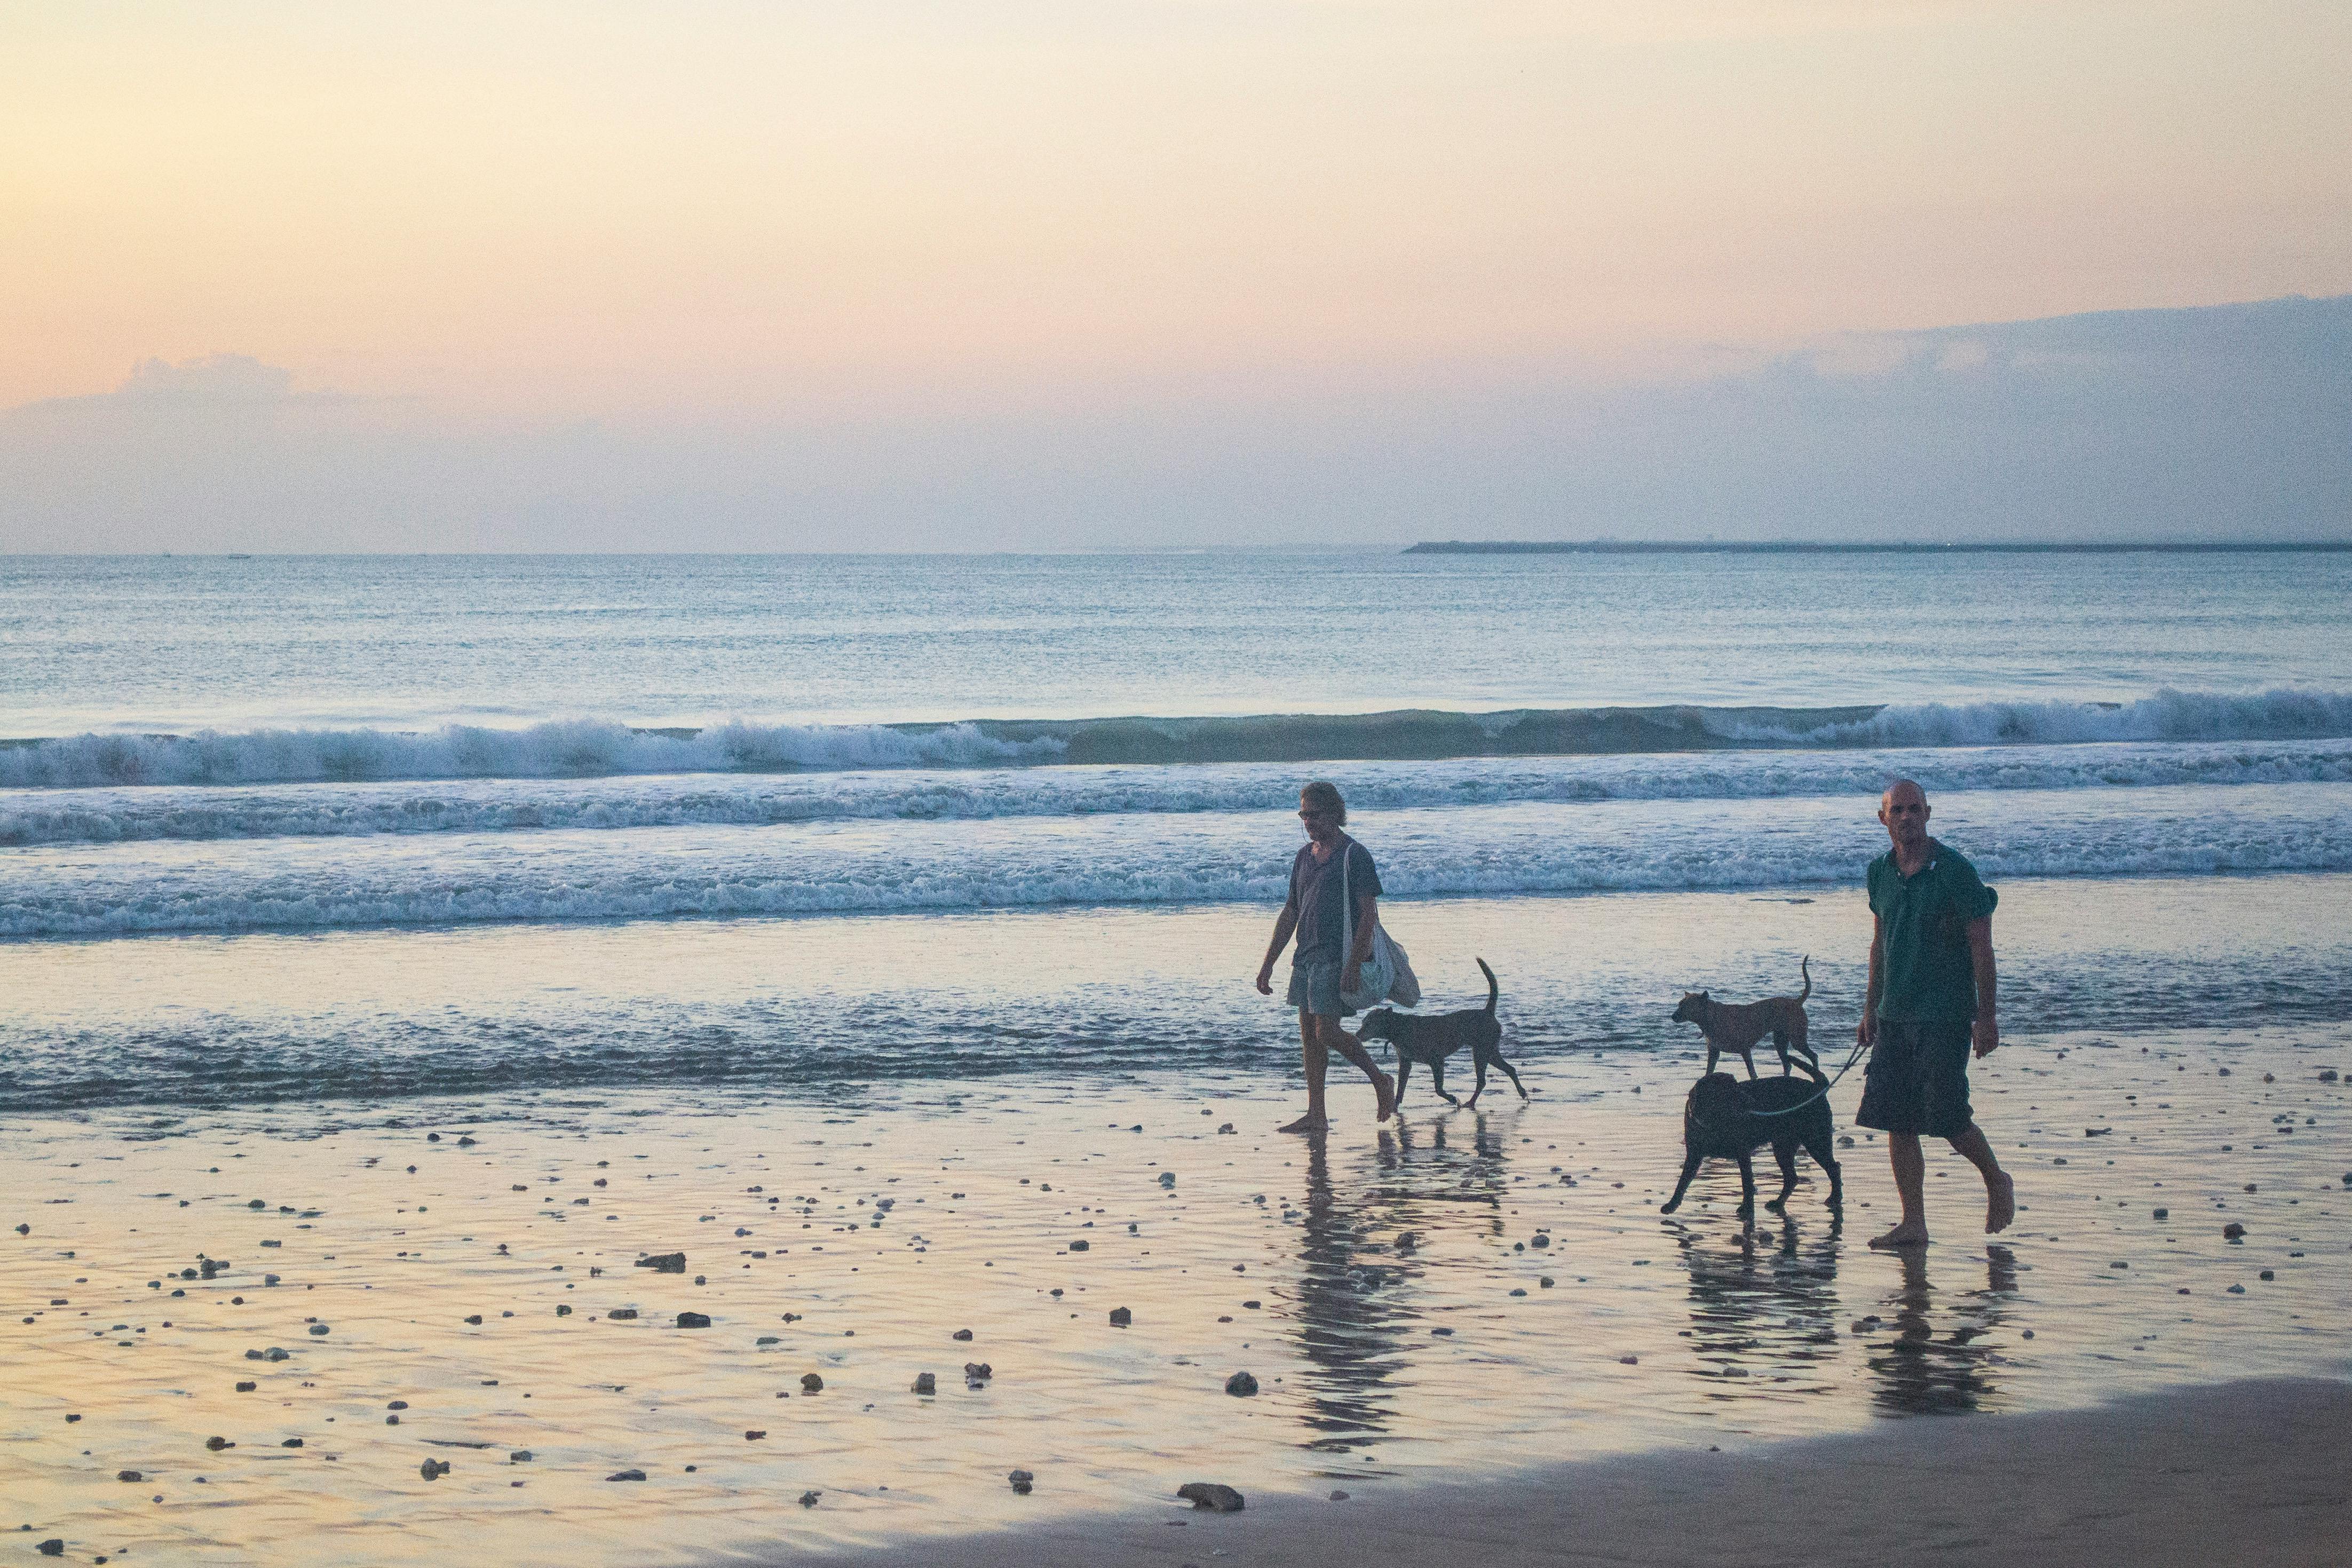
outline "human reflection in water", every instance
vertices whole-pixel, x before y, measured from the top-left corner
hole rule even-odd
[[[1690,1338],[1706,1397],[1717,1400],[1825,1393],[1834,1386],[1828,1372],[1837,1354],[1839,1310],[1835,1289],[1843,1220],[1833,1214],[1826,1222],[1806,1226],[1787,1215],[1768,1226],[1710,1230],[1698,1224],[1667,1220],[1662,1227],[1680,1249],[1689,1278]]]
[[[1898,1414],[1957,1413],[1976,1410],[1997,1391],[1988,1373],[1998,1359],[1989,1337],[2004,1323],[2018,1288],[2014,1255],[2005,1247],[1994,1244],[1987,1248],[1987,1287],[1968,1292],[1948,1303],[1948,1333],[1938,1340],[1934,1318],[1935,1296],[1928,1279],[1927,1248],[1907,1248],[1899,1253],[1901,1285],[1888,1300],[1888,1317],[1868,1326],[1870,1344],[1867,1362],[1874,1375],[1874,1403],[1884,1411]]]
[[[1404,1345],[1419,1323],[1406,1287],[1423,1273],[1419,1256],[1432,1230],[1459,1228],[1466,1218],[1497,1235],[1502,1223],[1504,1139],[1476,1114],[1469,1150],[1448,1137],[1448,1116],[1423,1133],[1403,1121],[1379,1135],[1377,1170],[1335,1186],[1330,1175],[1328,1135],[1308,1134],[1299,1246],[1301,1265],[1292,1314],[1302,1354],[1308,1447],[1339,1453],[1392,1432],[1398,1396],[1392,1382],[1404,1365]]]

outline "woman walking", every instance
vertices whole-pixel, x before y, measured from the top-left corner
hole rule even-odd
[[[1334,784],[1315,780],[1302,788],[1298,813],[1309,839],[1294,858],[1286,900],[1255,983],[1260,994],[1271,995],[1273,966],[1295,933],[1297,941],[1287,1000],[1297,1007],[1307,1096],[1307,1113],[1279,1130],[1286,1132],[1316,1132],[1328,1126],[1325,1089],[1328,1058],[1334,1051],[1365,1073],[1377,1095],[1376,1121],[1386,1121],[1394,1108],[1394,1084],[1340,1022],[1352,1010],[1342,997],[1360,984],[1360,966],[1370,957],[1381,884],[1370,853],[1342,831],[1347,817],[1344,800]]]

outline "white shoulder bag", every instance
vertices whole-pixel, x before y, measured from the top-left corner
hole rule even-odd
[[[1403,948],[1392,941],[1383,927],[1375,923],[1369,958],[1360,965],[1358,987],[1341,992],[1341,1004],[1351,1010],[1364,1011],[1387,1000],[1407,1007],[1417,1005],[1422,992]],[[1349,875],[1355,841],[1343,836],[1341,847],[1343,883],[1343,937],[1340,961],[1343,973],[1348,956],[1354,952],[1353,931],[1354,910]]]

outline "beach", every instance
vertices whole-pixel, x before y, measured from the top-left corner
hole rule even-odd
[[[1980,1234],[1981,1194],[1955,1158],[1933,1163],[1930,1249],[1889,1257],[1859,1245],[1892,1204],[1880,1147],[1841,1122],[1850,1203],[1841,1223],[1810,1166],[1785,1215],[1738,1220],[1736,1171],[1711,1165],[1673,1219],[1654,1212],[1676,1173],[1682,1066],[1608,1052],[1546,1063],[1523,1106],[1498,1079],[1474,1111],[1409,1100],[1401,1123],[1375,1130],[1360,1090],[1326,1141],[1272,1134],[1287,1087],[1262,1074],[942,1084],[824,1107],[611,1093],[501,1119],[427,1100],[358,1116],[289,1107],[172,1121],[124,1112],[15,1124],[5,1155],[8,1382],[0,1415],[34,1533],[129,1561],[296,1562],[331,1540],[335,1560],[371,1563],[465,1552],[518,1563],[749,1561],[1013,1531],[971,1560],[1080,1561],[1095,1521],[1166,1510],[1187,1480],[1238,1486],[1250,1511],[1202,1528],[1273,1531],[1259,1561],[1306,1561],[1296,1511],[1332,1492],[1438,1535],[1522,1542],[1558,1499],[1547,1468],[1622,1458],[1606,1474],[1654,1500],[1698,1481],[1652,1461],[1719,1447],[1767,1466],[1788,1442],[2147,1399],[2154,1430],[2193,1431],[2209,1405],[2168,1405],[2184,1389],[2249,1379],[2341,1379],[2352,1362],[2352,1195],[2343,1177],[2346,1030],[2290,1029],[2036,1039],[1980,1068],[1979,1112],[2020,1184],[2019,1224],[1995,1241]],[[1469,1481],[1490,1489],[1441,1529],[1421,1491]],[[1802,1449],[1824,1477],[1857,1454],[1901,1468],[1862,1436],[1862,1447]],[[2341,1384],[2309,1416],[2342,1454]],[[2310,1428],[2279,1427],[2279,1441],[2308,1458]]]
[[[894,1561],[1307,1561],[1339,1551],[1473,1549],[1497,1561],[1898,1558],[1882,1493],[1950,1561],[2309,1561],[2336,1532],[2352,1296],[2352,671],[2345,557],[1775,558],[1320,554],[1214,558],[312,560],[0,564],[0,612],[38,657],[0,673],[0,1527],[70,1562],[605,1564]],[[1925,783],[1939,834],[1996,886],[2002,1048],[1973,1070],[1976,1115],[2020,1188],[2017,1224],[1989,1238],[1974,1172],[1931,1149],[1925,1252],[1870,1251],[1895,1214],[1884,1141],[1854,1125],[1876,792],[1895,774]],[[1432,1009],[1478,1005],[1496,970],[1507,1079],[1456,1109],[1418,1072],[1393,1123],[1342,1070],[1325,1139],[1278,1136],[1303,1100],[1295,1016],[1251,987],[1299,837],[1297,789],[1316,775],[1340,785]],[[1706,1055],[1675,1000],[1792,994],[1805,975],[1847,1194],[1839,1215],[1810,1160],[1785,1213],[1738,1216],[1737,1168],[1711,1163],[1672,1217],[1685,1096]],[[1325,682],[1297,677],[1383,594],[1423,605],[1414,635]],[[1756,592],[1814,605],[1796,632],[1736,612]],[[1196,1515],[1177,1488],[1234,1487],[1242,1512]],[[1808,1521],[1801,1549],[1758,1523],[1788,1507]]]

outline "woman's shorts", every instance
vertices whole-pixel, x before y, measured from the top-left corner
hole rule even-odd
[[[1965,1132],[1972,1123],[1967,1073],[1971,1049],[1971,1026],[1966,1023],[1881,1021],[1865,1070],[1865,1085],[1855,1120],[1858,1125],[1881,1131],[1950,1138]]]
[[[1318,1016],[1350,1016],[1356,1010],[1342,1004],[1339,988],[1339,964],[1336,962],[1302,964],[1294,963],[1287,997],[1288,1003]]]

